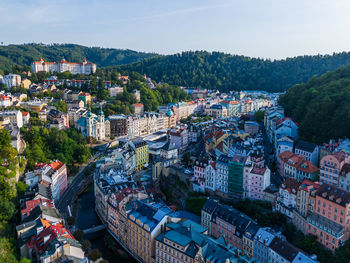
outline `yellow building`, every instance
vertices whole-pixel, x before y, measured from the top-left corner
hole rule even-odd
[[[167,207],[159,203],[148,204],[146,203],[140,203],[138,207],[132,210],[128,215],[128,247],[131,252],[141,261],[147,263],[154,263],[155,255],[155,238],[161,233],[169,219],[169,215],[172,211]]]
[[[136,156],[135,157],[135,163],[136,171],[138,171],[142,169],[145,165],[148,165],[149,159],[149,148],[147,143],[143,140],[134,140],[132,141],[135,147]]]
[[[23,81],[22,79],[21,86],[22,88],[29,89],[30,85],[31,85],[31,81],[28,79],[24,79]]]

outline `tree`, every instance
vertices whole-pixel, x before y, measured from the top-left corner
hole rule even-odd
[[[88,255],[88,258],[93,261],[95,261],[101,257],[101,255],[100,251],[96,248],[97,249],[94,249],[91,251],[90,252]]]
[[[260,110],[256,112],[255,111],[254,117],[255,121],[259,123],[260,123],[264,120],[265,112],[266,111],[262,111]]]
[[[70,226],[74,225],[75,221],[75,217],[71,216],[68,216],[67,219],[68,226],[69,224]]]
[[[83,247],[84,252],[88,252],[90,250],[91,246],[91,242],[88,240],[84,240],[80,243],[82,244],[82,249]]]
[[[183,154],[182,157],[182,162],[185,166],[189,166],[191,161],[191,157],[190,153],[187,152]]]
[[[82,230],[78,230],[74,232],[74,237],[79,241],[81,241],[83,237],[84,233]]]
[[[61,111],[65,113],[67,113],[67,105],[65,101],[64,100],[60,100],[60,101],[55,103],[54,105],[57,109],[57,110]]]

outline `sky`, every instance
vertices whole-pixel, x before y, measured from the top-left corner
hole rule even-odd
[[[300,55],[329,54],[335,52],[350,51],[350,14],[350,0],[59,0],[0,0],[0,42],[6,44],[37,43],[72,43],[90,46],[129,49],[140,51],[170,54],[191,50],[217,51],[254,57],[278,59]]]

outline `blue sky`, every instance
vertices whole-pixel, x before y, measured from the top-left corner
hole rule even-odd
[[[85,45],[128,49],[165,54],[170,54],[188,50],[197,50],[220,51],[228,53],[267,58],[280,58],[308,54],[323,54],[350,50],[349,18],[350,0],[98,0],[32,0],[28,1],[16,0],[0,0],[0,41],[6,44],[35,42],[50,43],[73,43]]]

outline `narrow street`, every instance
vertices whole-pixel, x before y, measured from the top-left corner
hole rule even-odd
[[[267,135],[265,127],[262,125],[261,124],[261,129],[263,137],[264,152],[266,164],[269,168],[271,170],[274,160],[275,162],[274,148],[269,139]],[[277,187],[278,187],[282,184],[283,180],[283,179],[279,174],[277,170],[274,172],[271,171],[271,175],[270,179],[271,183],[272,184]]]

